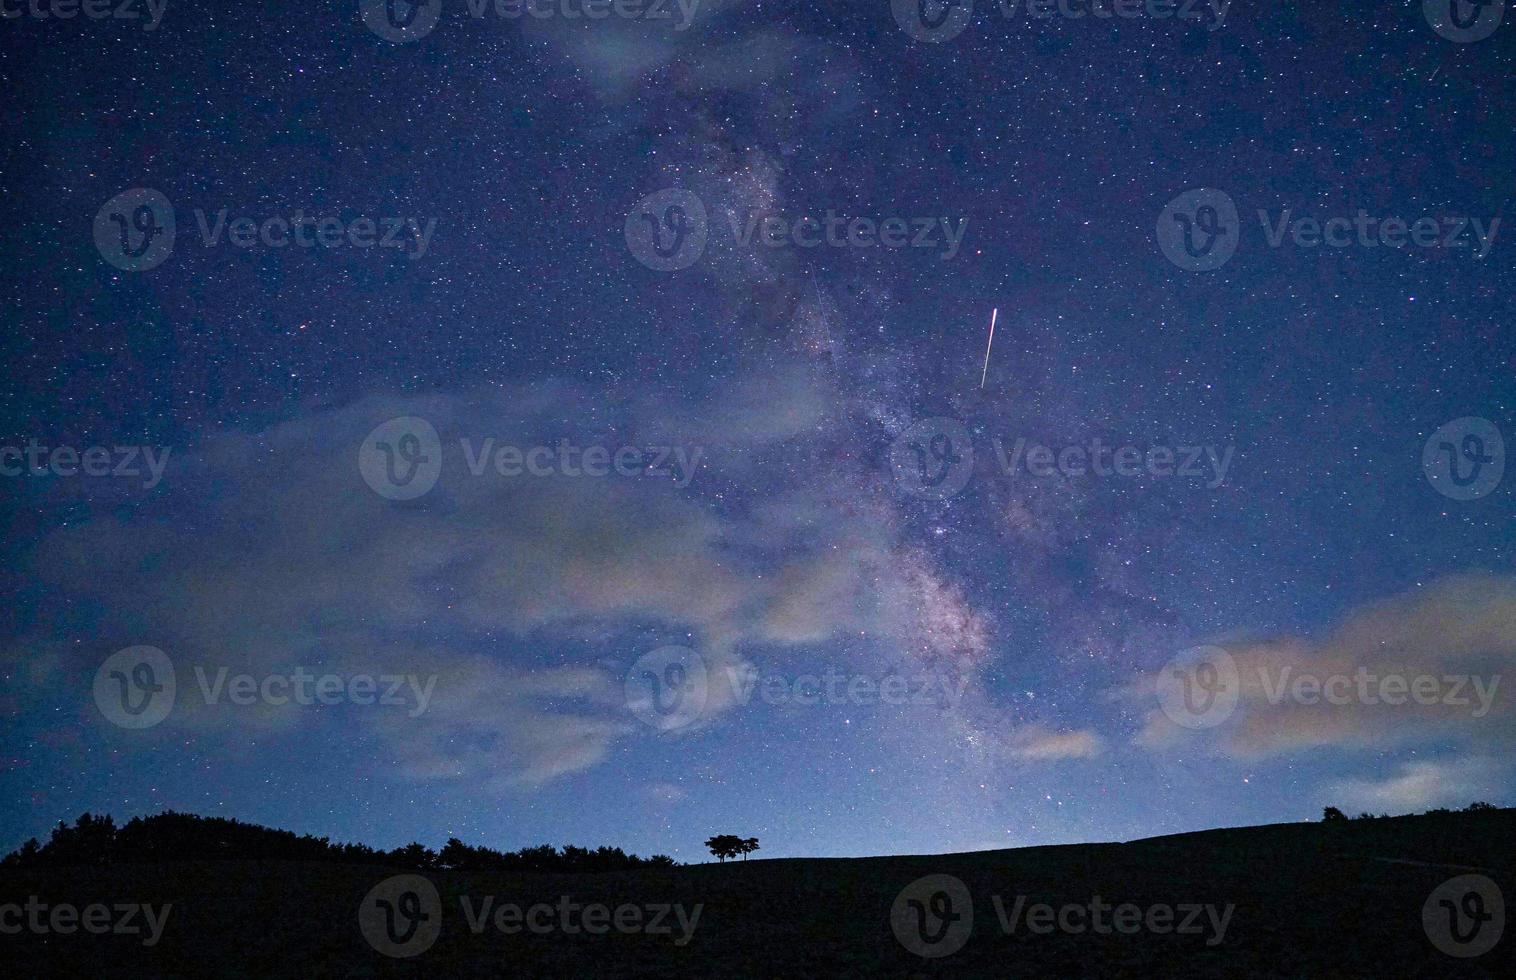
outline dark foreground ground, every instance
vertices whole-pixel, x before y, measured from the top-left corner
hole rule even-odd
[[[1516,891],[1516,809],[1487,812],[1219,830],[1116,844],[1075,845],[921,857],[767,860],[606,874],[431,875],[440,905],[403,883],[372,892],[399,871],[385,867],[236,862],[171,863],[0,874],[0,973],[5,976],[574,977],[1282,977],[1516,977],[1512,925],[1491,917]],[[77,907],[124,905],[173,903],[156,946],[145,946],[143,934],[36,931],[3,907],[32,898],[52,909],[65,902]],[[1463,953],[1500,934],[1492,949],[1470,958],[1440,951],[1422,914],[1431,897],[1434,923],[1451,911],[1462,913]],[[1438,906],[1434,890],[1463,874],[1481,874],[1497,885],[1499,896],[1452,890],[1449,906]],[[1021,915],[1009,933],[1000,920],[1014,916],[1020,895],[1022,910],[1042,902],[1055,907],[1047,931],[1030,933]],[[651,921],[662,906],[682,906],[690,931],[672,908],[661,920],[668,933],[619,932],[615,926]],[[520,905],[527,919],[534,902],[553,907],[536,913],[537,935],[508,913],[496,923],[500,905]],[[1114,909],[1101,912],[1105,932],[1093,931],[1093,897],[1110,907],[1133,904],[1117,930]],[[604,935],[585,932],[584,906],[605,905]],[[371,937],[411,956],[393,958],[376,951],[362,925]],[[475,932],[468,913],[494,897]]]

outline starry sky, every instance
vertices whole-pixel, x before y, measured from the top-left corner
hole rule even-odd
[[[1492,679],[1516,659],[1513,475],[1460,494],[1437,476],[1436,447],[1475,432],[1491,477],[1516,431],[1516,276],[1503,224],[1516,178],[1516,14],[1474,41],[1419,2],[1196,5],[1188,17],[1030,17],[1022,6],[953,7],[934,35],[907,2],[708,0],[666,16],[514,16],[452,0],[399,29],[355,0],[300,5],[167,0],[160,21],[46,17],[10,0],[0,37],[6,242],[1,445],[166,450],[161,479],[12,466],[5,480],[4,642],[0,652],[0,848],[89,809],[127,817],[173,807],[367,843],[610,844],[697,861],[711,833],[760,837],[764,856],[918,853],[1136,837],[1216,826],[1316,818],[1323,806],[1393,812],[1516,798],[1516,708],[1503,687],[1483,715],[1451,706],[1277,703],[1248,678],[1284,667],[1320,674],[1368,668]],[[231,703],[204,697],[196,672],[286,676],[299,667],[315,674],[430,677],[428,705]],[[1171,660],[1198,646],[1226,651],[1243,677],[1237,711],[1211,728],[1177,724],[1154,692]],[[163,651],[178,677],[173,710],[148,728],[115,725],[99,699],[107,657],[143,645]],[[1137,452],[1211,450],[1185,472],[1012,465],[1015,446],[1088,447],[1095,441]],[[567,445],[637,450],[637,472],[500,471],[483,452]],[[905,677],[907,704],[844,696],[806,705],[760,693],[830,671],[850,680]],[[671,722],[636,693],[655,675],[682,698],[698,664],[699,705]],[[265,239],[244,230],[298,214],[345,231]],[[437,466],[415,497],[385,485],[419,450]],[[1328,245],[1288,221],[1374,221]],[[1404,226],[1434,219],[1436,244],[1405,243]],[[140,218],[161,230],[133,269]],[[1377,238],[1389,218],[1404,222],[1398,248]]]

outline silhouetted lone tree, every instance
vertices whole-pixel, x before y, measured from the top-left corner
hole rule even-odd
[[[705,845],[720,861],[724,862],[727,858],[736,856],[740,854],[745,859],[747,854],[760,848],[758,838],[742,838],[735,835],[716,835],[706,840]]]
[[[743,852],[745,843],[744,839],[733,835],[725,834],[711,837],[705,842],[705,846],[722,862]]]
[[[1347,819],[1346,815],[1338,808],[1329,806],[1324,808],[1322,818],[1323,822],[1343,821]]]

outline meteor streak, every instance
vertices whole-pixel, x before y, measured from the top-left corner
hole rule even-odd
[[[989,331],[989,336],[987,344],[981,381],[981,389],[984,388],[986,379],[991,347],[993,342],[994,330],[996,319],[998,315],[998,308],[992,309],[992,318]]]

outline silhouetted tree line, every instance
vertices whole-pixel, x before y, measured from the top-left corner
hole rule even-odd
[[[1323,822],[1332,822],[1351,820],[1366,820],[1389,819],[1391,815],[1383,813],[1376,815],[1369,812],[1362,812],[1355,818],[1348,817],[1339,808],[1328,806],[1323,810]],[[1477,801],[1472,803],[1461,812],[1480,812],[1491,811],[1499,809],[1489,802]],[[1438,815],[1458,812],[1445,807],[1440,807],[1427,810],[1423,815]]]
[[[169,811],[144,818],[134,818],[119,829],[110,815],[82,814],[72,828],[61,820],[44,845],[33,838],[0,861],[0,870],[191,860],[280,860],[310,862],[372,863],[399,866],[412,870],[612,871],[643,867],[673,867],[673,859],[662,854],[645,859],[608,846],[591,850],[571,845],[559,849],[547,844],[508,853],[466,844],[452,837],[439,853],[414,842],[387,852],[361,844],[333,843],[328,839],[222,818]]]
[[[676,863],[667,855],[655,855],[647,859],[623,852],[621,848],[602,846],[593,850],[571,845],[556,850],[551,844],[502,853],[489,848],[466,845],[456,838],[450,838],[436,858],[438,867],[456,870],[585,871],[611,871],[642,867],[673,867]]]

